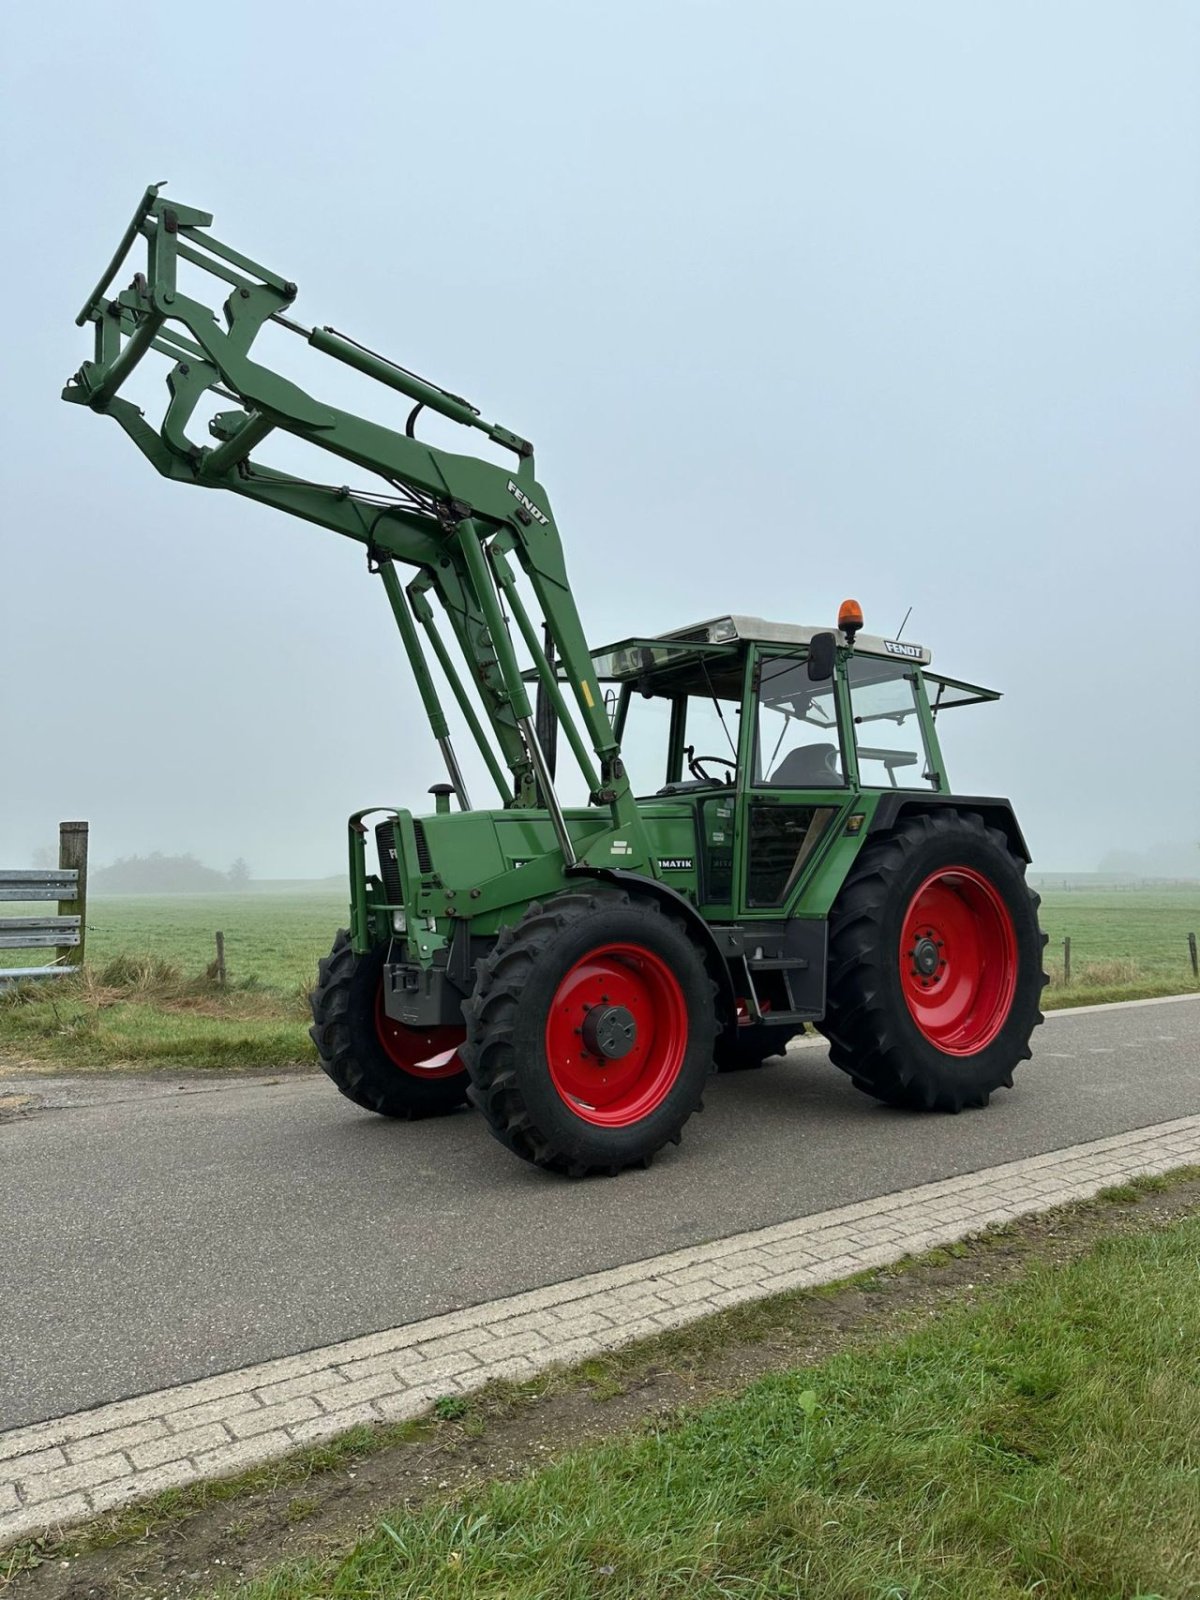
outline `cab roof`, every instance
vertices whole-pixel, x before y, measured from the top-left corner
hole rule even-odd
[[[721,663],[730,661],[741,643],[807,646],[817,633],[833,632],[842,646],[850,643],[844,632],[834,627],[773,622],[757,617],[729,614],[654,636],[629,637],[592,652],[593,668],[600,682],[623,682],[648,674],[670,676],[698,658],[706,662],[705,680],[710,692]],[[925,670],[933,659],[928,646],[858,632],[854,640],[854,654],[909,662]],[[997,700],[1000,692],[938,673],[923,673],[934,694],[933,703],[936,710]],[[522,675],[529,681],[537,680],[537,673],[531,669]],[[555,664],[558,677],[563,677],[562,662]]]
[[[692,647],[704,651],[713,647],[727,647],[744,642],[807,646],[817,633],[834,632],[840,644],[850,643],[845,634],[828,625],[808,625],[772,622],[761,618],[729,614],[654,636],[621,640],[593,653],[593,659],[598,662],[603,658],[621,656],[639,647],[657,644],[679,647]],[[894,659],[899,658],[924,666],[932,661],[932,652],[923,645],[886,639],[882,637],[859,632],[854,639],[854,651]],[[613,676],[625,676],[619,670]],[[631,662],[629,670],[637,670]]]
[[[731,614],[657,636],[661,640],[703,643],[723,643],[737,641],[762,643],[807,645],[817,633],[834,632],[842,645],[850,642],[836,627],[773,622],[762,618]],[[926,666],[932,659],[932,652],[925,646],[906,641],[900,642],[860,632],[854,638],[854,649],[859,652],[910,660]]]

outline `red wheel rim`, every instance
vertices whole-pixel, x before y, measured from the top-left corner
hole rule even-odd
[[[457,1052],[465,1037],[465,1028],[450,1026],[437,1026],[422,1030],[408,1027],[389,1017],[385,1011],[382,980],[376,996],[375,1016],[377,1037],[385,1053],[394,1065],[413,1077],[430,1080],[452,1077],[466,1070]]]
[[[574,964],[558,984],[546,1023],[545,1044],[550,1077],[560,1097],[582,1120],[601,1127],[628,1127],[650,1115],[667,1097],[682,1068],[688,1037],[687,1004],[681,987],[672,970],[654,953],[635,944],[608,944],[596,948]],[[596,1036],[605,1027],[618,1030],[621,1055],[608,1056]]]
[[[1010,1011],[1017,979],[1017,946],[1011,914],[994,885],[981,874],[965,867],[950,867],[929,875],[914,894],[904,919],[899,960],[901,983],[908,1009],[923,1037],[949,1055],[966,1056],[980,1052],[998,1036]]]

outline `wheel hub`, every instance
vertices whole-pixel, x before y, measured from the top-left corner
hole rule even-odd
[[[933,937],[926,935],[918,939],[911,952],[914,972],[925,978],[931,977],[938,969],[941,960],[938,943]]]
[[[619,1060],[628,1055],[637,1041],[637,1024],[631,1012],[623,1005],[603,1005],[591,1007],[584,1020],[581,1032],[584,1048],[592,1055],[605,1060]]]

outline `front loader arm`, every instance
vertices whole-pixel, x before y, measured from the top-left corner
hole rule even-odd
[[[94,325],[95,351],[62,392],[65,399],[113,417],[163,476],[202,487],[225,489],[330,529],[365,546],[375,569],[394,562],[417,568],[420,600],[385,576],[388,594],[435,730],[445,726],[409,610],[437,596],[513,783],[505,804],[548,806],[567,867],[576,859],[537,734],[508,625],[513,580],[501,570],[505,551],[513,554],[533,589],[600,772],[581,758],[596,804],[607,806],[632,847],[623,864],[656,870],[603,704],[566,571],[560,537],[527,440],[480,415],[477,407],[328,327],[307,329],[291,317],[297,286],[212,237],[210,214],[165,201],[156,185],[147,190],[112,261],[76,320]],[[267,322],[281,326],[314,348],[405,395],[414,405],[403,433],[326,403],[252,357],[253,343]],[[299,439],[382,480],[375,491],[301,479],[258,462],[257,449],[276,431]],[[426,444],[415,436],[414,423],[425,408],[482,433],[514,456],[512,468]],[[151,349],[169,358],[168,403],[158,428],[118,392]],[[179,286],[180,263],[217,277],[230,287],[220,315]],[[111,299],[108,292],[127,254],[141,239],[146,242],[147,270]],[[197,408],[215,394],[236,404],[207,423],[212,445],[191,434]],[[540,671],[548,670],[529,619],[522,616],[522,633]],[[587,757],[572,726],[572,748]],[[502,770],[485,746],[492,774]],[[467,717],[474,733],[484,733],[476,717]],[[467,687],[455,690],[466,710]]]
[[[326,528],[366,546],[373,560],[399,561],[425,571],[446,612],[459,649],[467,659],[512,781],[512,789],[499,774],[476,718],[471,728],[504,797],[513,794],[526,805],[536,800],[533,768],[502,681],[495,653],[489,646],[486,622],[457,562],[446,554],[445,541],[436,522],[393,506],[380,506],[353,495],[345,487],[302,482],[284,473],[246,463],[218,480],[211,475],[200,480],[205,486],[222,488]],[[137,406],[117,396],[103,408],[114,418],[163,477],[191,484],[198,482],[193,457],[169,438],[168,433],[181,427],[175,388],[161,432],[155,429]],[[68,390],[65,398],[80,398]]]

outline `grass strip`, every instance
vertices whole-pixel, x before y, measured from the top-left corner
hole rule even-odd
[[[102,967],[89,967],[77,977],[15,985],[0,992],[0,1048],[18,1057],[85,1072],[133,1067],[227,1071],[315,1064],[316,1058],[307,1030],[311,1022],[305,985],[287,993],[261,986],[252,978],[222,987],[209,972],[186,978],[179,969],[151,955],[115,957]]]
[[[931,1596],[995,1600],[1040,1594],[1094,1600],[1139,1596],[1178,1600],[1200,1593],[1200,1218],[1190,1217],[1154,1234],[1106,1239],[1063,1269],[1040,1262],[981,1306],[955,1309],[905,1339],[875,1343],[808,1368],[767,1376],[736,1397],[647,1427],[641,1437],[583,1450],[514,1483],[496,1483],[410,1515],[389,1517],[341,1559],[289,1565],[237,1591],[241,1600],[407,1600],[543,1600],[809,1596],[829,1600],[928,1600]]]

